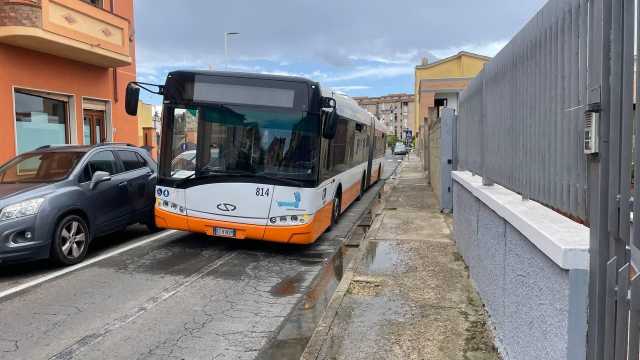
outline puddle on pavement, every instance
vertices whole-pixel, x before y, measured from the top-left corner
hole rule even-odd
[[[394,273],[406,271],[405,261],[404,260],[406,256],[398,246],[398,242],[388,241],[378,241],[370,240],[367,245],[366,252],[364,256],[363,263],[364,268],[362,269],[365,273],[372,274]]]
[[[256,359],[271,360],[277,360],[299,359],[305,348],[333,295],[343,275],[345,266],[353,255],[347,247],[343,246],[331,259],[324,264],[322,269],[313,281],[311,287],[296,306],[285,322],[277,337],[268,345],[262,351]],[[272,289],[272,293],[281,291],[285,293],[290,291],[296,284],[296,276],[284,280]]]
[[[285,297],[293,295],[298,293],[300,289],[301,285],[305,279],[303,272],[299,272],[295,275],[290,277],[285,278],[275,285],[272,288],[270,292],[273,296],[278,297]]]

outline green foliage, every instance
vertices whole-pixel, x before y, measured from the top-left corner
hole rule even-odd
[[[394,146],[398,140],[396,135],[387,135],[387,145],[390,147]]]

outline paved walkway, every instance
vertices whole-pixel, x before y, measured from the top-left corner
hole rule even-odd
[[[308,346],[302,359],[472,359],[498,359],[491,336],[485,327],[486,319],[481,303],[469,280],[465,265],[457,252],[452,236],[451,217],[440,214],[435,196],[429,187],[417,157],[412,155],[402,165],[398,176],[388,182],[383,199],[377,208],[374,223],[360,247],[360,254],[345,274],[327,311]]]

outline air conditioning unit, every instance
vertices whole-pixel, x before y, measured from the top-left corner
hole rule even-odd
[[[584,153],[587,155],[593,155],[599,153],[598,146],[598,123],[600,116],[599,112],[589,111],[585,112],[584,141]]]

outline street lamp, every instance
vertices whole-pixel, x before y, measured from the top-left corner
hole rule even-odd
[[[227,69],[228,65],[228,37],[231,35],[238,35],[241,33],[237,32],[225,32],[224,35],[224,41],[225,61],[225,70]]]

